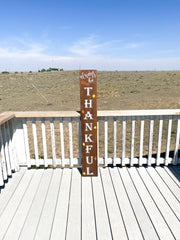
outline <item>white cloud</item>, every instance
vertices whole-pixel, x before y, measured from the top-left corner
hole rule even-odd
[[[0,71],[6,70],[11,71],[23,71],[36,70],[40,69],[44,67],[51,67],[53,63],[55,65],[56,63],[59,64],[58,67],[62,67],[64,63],[69,62],[67,61],[71,61],[74,59],[72,57],[62,56],[58,56],[50,55],[45,53],[45,47],[34,44],[30,44],[28,49],[24,50],[15,48],[14,49],[10,48],[0,48]]]
[[[111,41],[101,42],[98,36],[94,35],[92,35],[86,38],[81,39],[77,41],[69,48],[69,52],[74,54],[78,56],[89,56],[100,55],[101,51],[105,49],[114,47],[114,44],[116,44],[120,42],[119,40]]]
[[[103,51],[106,46],[109,50],[113,45],[114,49],[121,41],[100,42],[96,36],[91,36],[87,38],[79,41],[78,41],[72,45],[69,49],[71,56],[56,56],[52,54],[47,54],[47,47],[43,45],[31,42],[30,44],[23,40],[19,40],[23,47],[9,47],[4,45],[0,43],[0,71],[8,70],[9,71],[30,71],[28,70],[36,71],[39,69],[51,67],[56,67],[63,68],[67,70],[76,69],[88,69],[93,68],[99,70],[180,70],[180,58],[175,58],[143,59],[129,59],[118,57],[120,58],[111,57],[106,54],[106,57]],[[132,43],[128,46],[132,48],[137,47],[136,43]]]
[[[79,56],[87,56],[95,54],[97,49],[98,49],[102,46],[101,45],[96,43],[96,39],[95,38],[97,37],[93,36],[90,36],[90,37],[79,40],[72,45],[69,49],[70,52]]]
[[[130,49],[134,49],[139,47],[142,46],[142,43],[129,43],[125,45],[125,48]]]
[[[92,69],[105,70],[117,70],[126,71],[131,70],[129,71],[134,71],[139,70],[137,71],[145,70],[143,71],[150,70],[180,70],[180,58],[152,59],[131,59],[115,58],[94,57],[85,59],[79,59],[80,62],[81,60],[81,69],[92,68]]]

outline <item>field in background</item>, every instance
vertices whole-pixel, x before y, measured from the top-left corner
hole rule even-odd
[[[180,72],[149,72],[151,71],[143,72],[139,71],[135,72],[103,71],[99,71],[97,76],[98,82],[98,110],[119,110],[142,109],[171,109],[180,108]],[[27,73],[20,73],[0,74],[0,112],[9,111],[54,111],[71,110],[76,111],[80,109],[79,76],[79,71],[61,71],[61,72]]]
[[[119,110],[142,109],[171,109],[180,108],[180,72],[120,72],[116,71],[112,72],[98,72],[98,110]],[[80,111],[79,75],[79,71],[61,71],[63,72],[28,73],[0,74],[0,112],[11,111],[64,111],[69,110],[76,111]],[[113,122],[109,120],[108,127],[108,157],[113,157]],[[117,123],[117,157],[122,157],[122,124],[119,120]],[[60,137],[60,133],[59,124],[55,122],[56,150],[57,158],[61,158]],[[73,122],[74,157],[78,157],[78,130],[77,123]],[[131,131],[131,124],[127,121],[126,144],[126,157],[130,157]],[[38,138],[39,158],[43,158],[42,133],[40,123],[37,122],[37,132]],[[149,123],[148,120],[145,125],[144,138],[144,147],[143,154],[145,157],[148,153]],[[50,127],[49,122],[46,122],[48,158],[52,158],[52,153]],[[100,157],[104,157],[104,123],[100,121]],[[69,156],[69,131],[67,122],[64,123],[65,149],[65,155]],[[139,146],[140,122],[136,124],[135,143],[135,149],[134,156],[139,156]],[[156,119],[154,128],[153,149],[154,154],[157,150],[158,128],[159,121]],[[164,120],[163,129],[162,144],[161,153],[165,152],[166,145],[167,127],[168,122]],[[30,123],[28,128],[30,148],[30,155],[34,159],[34,148],[32,134],[32,127]],[[171,135],[171,144],[170,151],[174,150],[176,127],[176,122],[174,120]]]

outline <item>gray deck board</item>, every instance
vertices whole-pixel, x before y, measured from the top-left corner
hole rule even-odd
[[[82,234],[82,239],[90,240],[95,239],[96,239],[96,228],[95,219],[94,206],[92,190],[92,179],[87,177],[83,178],[82,179],[82,219],[82,224],[81,228]],[[87,210],[88,208],[88,212]]]
[[[23,177],[25,170],[25,168],[21,169],[20,170],[20,171],[16,173],[12,174],[13,178],[10,178],[8,182],[5,184],[4,189],[1,190],[0,199],[0,215],[1,215],[8,203],[11,198],[15,192],[16,188],[17,188],[19,183],[20,183],[22,177]]]
[[[99,177],[82,178],[78,169],[49,169],[25,170],[21,169],[20,172],[13,174],[12,177],[0,194],[0,239],[10,240],[23,239],[50,239],[54,240],[75,239],[108,239],[130,239],[134,240],[145,239],[149,240],[161,239],[163,240],[180,239],[180,193],[179,180],[180,168],[175,166],[171,167],[139,167],[124,168],[113,167],[99,168]]]
[[[47,195],[44,206],[40,220],[36,231],[35,238],[35,239],[40,240],[38,239],[48,240],[51,232],[51,229],[55,211],[56,203],[58,195],[59,187],[61,180],[62,170],[60,169],[54,169],[53,171],[53,175],[49,187]]]
[[[37,190],[36,194],[34,198],[30,209],[29,210],[28,215],[25,222],[19,237],[19,239],[24,240],[24,239],[29,240],[33,239],[35,236],[37,227],[41,218],[45,200],[46,200],[46,196],[51,179],[53,171],[52,169],[46,169],[48,170],[44,170],[42,178]]]
[[[124,224],[121,212],[120,211],[116,197],[113,184],[109,173],[108,168],[103,168],[101,169],[100,169],[103,186],[104,190],[107,207],[108,215],[109,213],[109,218],[111,225],[113,239],[128,239],[126,233]]]
[[[121,172],[120,170],[122,176],[125,187],[131,203],[133,209],[140,228],[142,233],[143,237],[148,240],[154,239],[159,239],[156,231],[150,219],[141,199],[136,190],[136,182],[133,182],[133,177],[131,178],[126,168],[123,168]],[[131,170],[130,168],[129,172]]]
[[[6,240],[11,239],[18,239],[24,224],[24,222],[31,206],[33,202],[34,198],[35,195],[39,185],[43,172],[43,170],[36,170],[34,173],[34,175],[22,199],[21,203],[20,203],[16,212],[8,228],[7,235],[6,233],[5,238]]]

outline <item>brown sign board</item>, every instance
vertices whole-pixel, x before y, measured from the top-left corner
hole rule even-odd
[[[81,145],[82,153],[81,151],[82,163],[82,176],[96,176],[98,175],[97,164],[98,161],[97,156],[97,71],[95,70],[80,70],[79,75],[80,73],[80,90],[81,112]]]

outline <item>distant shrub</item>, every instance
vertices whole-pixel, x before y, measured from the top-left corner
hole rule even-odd
[[[19,73],[17,72],[16,70],[15,74]]]
[[[2,74],[9,74],[9,72],[7,71],[3,71]]]
[[[23,72],[20,73],[23,74]]]
[[[46,69],[42,68],[44,69],[41,69],[41,72],[46,72]]]
[[[60,70],[60,71],[64,71],[62,67]]]
[[[29,73],[32,73],[32,71],[29,71]]]
[[[39,69],[38,72],[41,72]]]

